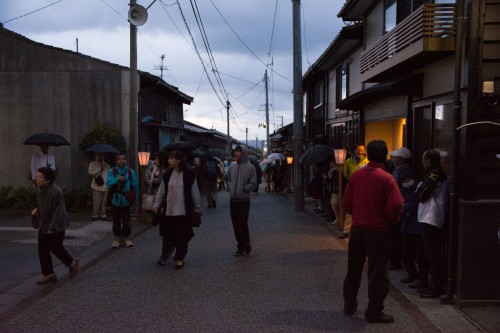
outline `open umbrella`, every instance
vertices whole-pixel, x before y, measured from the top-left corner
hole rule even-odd
[[[230,156],[227,152],[221,149],[210,149],[212,150],[208,151],[208,156],[217,157],[220,159],[225,159]]]
[[[179,150],[184,152],[191,151],[196,149],[196,147],[193,143],[189,142],[179,141],[180,142],[175,142],[168,144],[161,149],[168,151]]]
[[[307,150],[303,153],[299,160],[300,164],[305,165],[312,165],[326,160],[332,156],[332,148],[324,145],[315,145]]]
[[[103,153],[113,153],[118,154],[119,152],[116,148],[111,145],[107,144],[95,144],[95,145],[88,147],[88,148],[84,150],[88,152]]]
[[[273,163],[273,165],[276,161],[276,159],[269,159],[267,158],[265,159],[258,164],[262,166],[269,164]]]
[[[70,145],[70,144],[62,135],[54,133],[38,133],[32,135],[26,139],[23,143],[25,144],[23,145],[36,145],[41,146],[39,145],[57,146]]]
[[[273,153],[269,154],[266,158],[268,159],[272,159],[277,160],[275,159],[283,160],[285,159],[284,155],[280,153]]]

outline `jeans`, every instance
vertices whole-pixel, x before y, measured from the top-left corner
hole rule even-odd
[[[250,201],[238,202],[234,202],[230,201],[230,213],[234,232],[237,243],[238,250],[243,250],[247,249],[250,245],[248,222],[250,205]]]
[[[365,311],[365,318],[375,318],[381,315],[384,308],[384,301],[389,291],[389,284],[387,264],[388,254],[388,234],[384,233],[380,231],[352,226],[348,248],[348,270],[343,287],[344,301],[347,306],[357,306],[357,296],[361,282],[363,269],[366,258],[368,258],[368,297],[369,301],[368,306]]]
[[[51,256],[51,251],[66,267],[70,266],[73,261],[72,257],[66,250],[63,245],[64,235],[65,237],[65,231],[55,233],[47,234],[38,233],[38,250],[39,260],[41,267],[43,276],[46,276],[54,273],[53,268],[53,264]]]
[[[130,210],[131,210],[130,206],[122,207],[117,207],[112,205],[111,209],[113,221],[113,225],[112,229],[114,237],[122,237],[127,238],[131,235],[130,218]]]
[[[402,234],[402,261],[405,268],[409,277],[415,277],[422,282],[427,283],[428,279],[429,264],[423,250],[421,234]],[[414,264],[417,263],[417,266]]]

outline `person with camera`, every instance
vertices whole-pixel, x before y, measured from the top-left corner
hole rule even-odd
[[[119,153],[117,156],[116,167],[111,169],[107,176],[107,185],[112,197],[111,204],[111,209],[113,221],[113,231],[114,239],[111,247],[116,248],[120,247],[121,240],[123,240],[126,247],[132,247],[133,243],[129,238],[131,234],[130,217],[131,208],[135,202],[139,202],[139,189],[137,177],[135,171],[126,166],[126,157],[124,153]]]
[[[92,178],[91,185],[93,201],[92,221],[100,220],[106,220],[106,210],[107,202],[108,188],[106,184],[107,176],[110,169],[109,164],[104,161],[104,153],[95,153],[95,160],[89,163],[88,173]]]

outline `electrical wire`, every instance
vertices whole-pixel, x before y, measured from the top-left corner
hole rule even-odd
[[[58,3],[63,1],[64,0],[59,0],[45,6],[35,10],[19,16],[8,20],[0,23],[4,24],[13,21],[26,16],[30,15],[34,13],[42,10],[52,6]]]

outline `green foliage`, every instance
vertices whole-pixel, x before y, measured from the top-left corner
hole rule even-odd
[[[26,210],[30,210],[35,207],[36,203],[36,196],[35,191],[31,188],[19,188],[15,189],[9,186],[0,186],[0,211],[15,210],[15,211]]]
[[[79,213],[88,211],[92,204],[92,192],[89,186],[81,189],[74,189],[70,191],[64,191],[64,196],[65,200],[66,208],[69,213]]]
[[[126,151],[126,145],[125,140],[118,130],[115,129],[104,123],[99,123],[89,130],[83,137],[79,145],[82,150],[84,150],[91,146],[95,144],[109,144],[115,147],[120,151]]]

